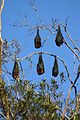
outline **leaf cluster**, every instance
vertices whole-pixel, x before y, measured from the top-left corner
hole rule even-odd
[[[23,83],[20,79],[19,81],[15,81],[17,82],[12,86],[6,86],[4,82],[3,81],[0,85],[0,94],[1,98],[0,99],[2,112],[3,112],[6,117],[8,111],[11,120],[52,120],[54,119],[59,120],[61,115],[61,111],[60,113],[61,107],[61,103],[62,105],[61,98],[61,93],[57,93],[59,85],[58,84],[55,80],[51,80],[51,83],[49,84],[45,81],[47,80],[42,80],[38,85],[34,84],[29,81],[25,80]]]

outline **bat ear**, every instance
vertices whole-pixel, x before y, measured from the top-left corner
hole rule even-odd
[[[58,66],[58,64],[56,56],[55,57],[54,64],[52,70],[52,76],[57,77],[59,73]]]
[[[15,60],[13,69],[12,73],[12,77],[17,80],[18,80],[19,76],[19,67],[18,62],[19,61]]]
[[[40,75],[44,74],[45,73],[44,64],[42,57],[42,53],[38,55],[40,56],[39,57],[37,67],[37,74]]]
[[[60,26],[58,26],[58,28],[55,41],[56,44],[59,48],[63,43],[63,36],[61,32]]]
[[[41,38],[39,34],[39,28],[37,28],[37,33],[35,38],[34,39],[34,44],[35,48],[40,48],[41,46]]]

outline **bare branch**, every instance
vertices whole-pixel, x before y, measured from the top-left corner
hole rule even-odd
[[[7,120],[8,120],[6,116],[0,111],[0,115],[6,119]]]
[[[23,80],[24,78],[24,72],[22,71],[24,71],[22,66],[21,61],[19,61],[21,69]]]
[[[70,97],[70,93],[72,89],[76,83],[79,77],[79,74],[77,74],[77,76],[73,83],[70,87],[69,92],[68,90],[68,95],[66,101],[66,105],[63,112],[62,116],[62,120],[64,119],[64,116],[66,112],[66,110],[68,106],[68,102]],[[77,106],[77,96],[75,96],[76,98],[76,108]]]
[[[76,52],[72,49],[68,43],[64,40],[64,42],[69,49],[74,53],[78,60],[79,62],[80,60],[80,58]]]
[[[37,27],[40,29],[45,29],[49,31],[49,32],[53,34],[55,33],[51,30],[52,26],[49,25],[49,26],[42,24],[44,25],[33,26],[29,31],[37,29]]]
[[[74,45],[80,54],[80,49],[79,48],[75,42],[71,37],[68,31],[67,30],[65,31],[68,37]]]

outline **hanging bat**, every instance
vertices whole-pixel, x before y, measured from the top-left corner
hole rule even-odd
[[[39,34],[39,28],[37,28],[37,34],[34,40],[34,44],[35,48],[40,48],[41,46],[41,38]]]
[[[60,28],[60,26],[58,26],[58,31],[57,32],[55,41],[56,45],[60,47],[63,43],[63,38]]]
[[[59,73],[58,66],[58,64],[56,56],[55,57],[54,64],[52,70],[52,76],[57,77]]]
[[[15,60],[13,69],[12,73],[12,77],[17,80],[19,77],[19,67],[18,62],[19,61]]]
[[[38,75],[43,75],[41,74],[45,73],[44,64],[42,57],[42,53],[38,55],[40,56],[39,57],[37,67],[37,71]]]

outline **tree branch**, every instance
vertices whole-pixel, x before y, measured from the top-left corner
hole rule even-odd
[[[66,29],[65,31],[68,37],[74,45],[80,54],[80,49],[79,48],[75,42],[71,37],[68,31]]]
[[[0,110],[0,115],[6,119],[7,120],[7,118]]]
[[[68,106],[68,102],[70,97],[70,93],[72,89],[76,83],[79,77],[79,74],[78,73],[76,78],[73,83],[70,87],[69,91],[68,91],[68,95],[66,100],[66,105],[65,107],[62,115],[62,120],[64,119],[64,116],[66,112],[66,110]],[[76,98],[76,107],[77,107],[77,98]],[[77,96],[76,96],[77,97]]]
[[[72,49],[68,43],[64,40],[65,45],[74,53],[78,60],[79,62],[80,60],[80,58],[76,52]]]

